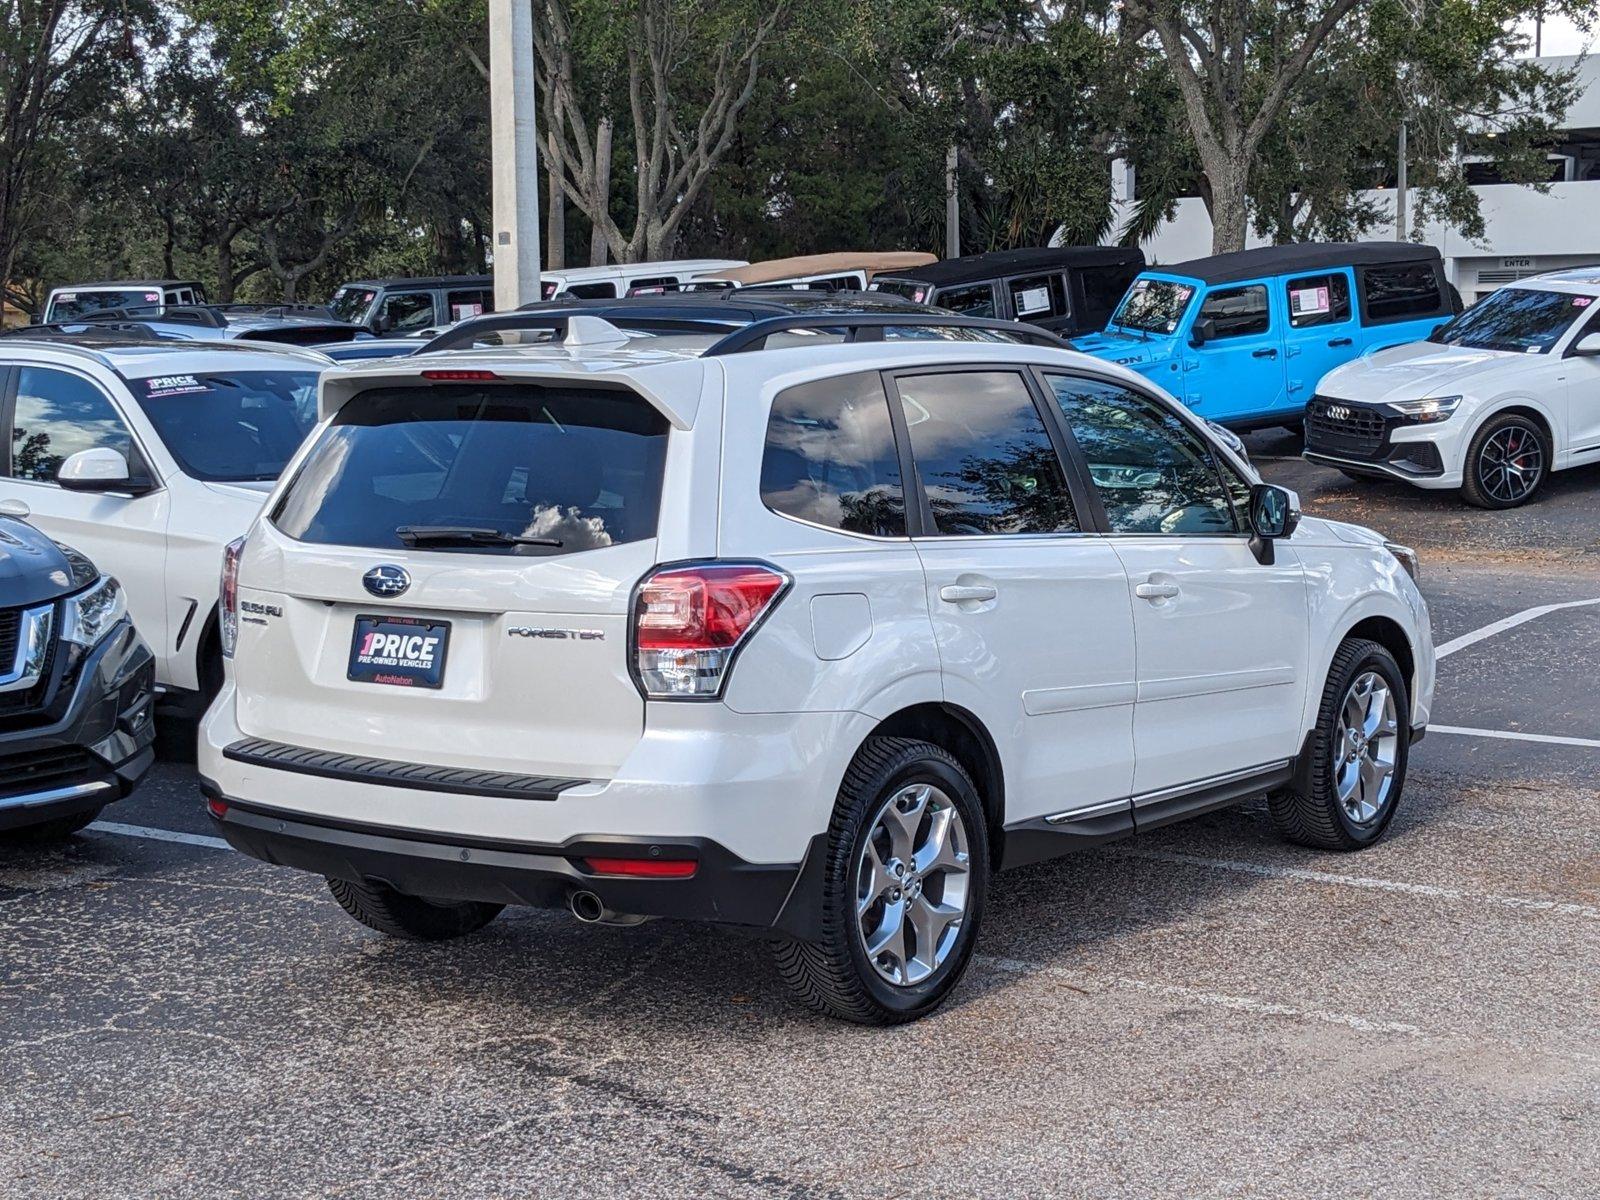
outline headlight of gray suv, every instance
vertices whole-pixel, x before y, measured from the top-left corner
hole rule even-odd
[[[65,601],[62,639],[88,649],[98,644],[127,613],[126,601],[120,586],[114,578],[103,575],[87,589],[69,597]]]
[[[1459,406],[1463,398],[1460,394],[1433,398],[1388,402],[1390,407],[1404,416],[1417,423],[1432,423],[1447,420]]]

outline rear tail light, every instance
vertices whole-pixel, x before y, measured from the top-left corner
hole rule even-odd
[[[632,624],[633,648],[637,677],[647,699],[715,698],[721,695],[736,655],[755,627],[775,605],[790,583],[789,577],[771,567],[756,563],[710,563],[663,568],[646,577],[636,589]]]
[[[219,629],[222,653],[225,658],[233,658],[238,634],[238,569],[245,541],[242,537],[232,541],[225,547],[219,594]]]

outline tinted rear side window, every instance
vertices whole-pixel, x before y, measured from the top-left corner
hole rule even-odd
[[[761,476],[762,503],[780,514],[846,532],[879,536],[903,536],[906,532],[902,479],[887,401],[879,375],[873,372],[822,380],[789,389],[775,399],[768,424]]]
[[[1442,313],[1446,307],[1437,272],[1431,262],[1369,266],[1361,272],[1362,309],[1367,322],[1379,322]]]
[[[488,529],[502,534],[558,540],[561,546],[429,546],[476,553],[565,554],[653,537],[656,529],[668,425],[664,417],[631,391],[503,385],[371,390],[351,399],[312,449],[272,517],[286,535],[311,543],[399,549],[407,546],[397,531],[406,526]]]
[[[1286,284],[1290,324],[1294,329],[1341,323],[1349,319],[1351,311],[1348,278],[1343,272],[1291,279]]]
[[[939,375],[903,376],[896,380],[917,470],[938,535],[1030,534],[1076,531],[1079,525],[1056,453],[1022,375],[999,371],[970,371]]]
[[[1198,320],[1212,320],[1215,324],[1215,340],[1266,333],[1271,325],[1265,285],[1256,284],[1213,290],[1205,297]]]

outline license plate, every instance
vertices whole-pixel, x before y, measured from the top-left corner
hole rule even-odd
[[[347,676],[348,680],[402,687],[441,688],[450,631],[450,623],[413,617],[358,615],[355,619]]]

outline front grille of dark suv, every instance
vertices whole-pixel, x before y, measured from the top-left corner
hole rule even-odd
[[[1387,441],[1389,423],[1383,414],[1371,408],[1317,395],[1307,407],[1305,422],[1306,446],[1308,450],[1365,457],[1375,457]]]
[[[25,689],[0,691],[0,732],[21,729],[49,723],[60,718],[60,713],[50,711],[51,700],[58,693],[57,662],[59,655],[59,610],[51,614],[48,647],[37,682]],[[0,675],[9,674],[16,665],[23,630],[25,609],[19,608],[0,609]]]
[[[81,746],[63,746],[39,749],[8,755],[0,759],[0,797],[27,795],[87,782],[106,774],[103,765]]]

